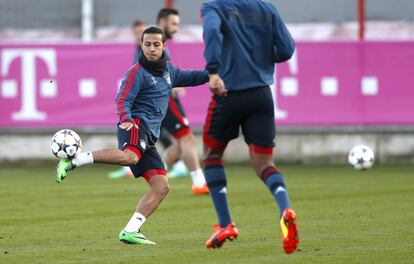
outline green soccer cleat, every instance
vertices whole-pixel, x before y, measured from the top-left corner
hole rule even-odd
[[[72,161],[67,159],[61,159],[58,164],[57,167],[56,182],[59,183],[65,178],[68,172],[76,168],[76,164],[75,166]]]
[[[127,232],[124,230],[122,230],[119,235],[119,240],[124,243],[129,244],[157,244],[154,242],[149,240],[140,232]]]

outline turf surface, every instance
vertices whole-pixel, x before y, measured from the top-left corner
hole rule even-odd
[[[203,245],[212,233],[212,224],[217,222],[209,196],[192,196],[190,189],[191,183],[189,177],[170,180],[171,191],[161,206],[147,222],[142,230],[148,238],[156,242],[156,246],[125,245],[119,242],[117,236],[132,215],[137,201],[147,188],[145,180],[107,179],[107,173],[117,167],[100,165],[79,168],[60,184],[54,183],[54,165],[44,165],[21,166],[0,165],[0,263],[238,263],[414,263],[414,166],[377,166],[367,172],[357,172],[348,167],[287,165],[281,167],[285,174],[292,203],[297,213],[301,240],[298,252],[291,255],[284,254],[281,248],[277,206],[269,192],[255,176],[250,168],[244,165],[233,165],[227,167],[229,199],[232,216],[239,229],[239,239],[233,242],[226,242],[221,250],[206,250]]]

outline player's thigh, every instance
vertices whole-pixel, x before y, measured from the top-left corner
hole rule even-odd
[[[251,95],[252,99],[249,107],[251,108],[250,114],[243,120],[242,127],[242,131],[245,138],[246,143],[250,145],[252,144],[256,146],[263,147],[273,147],[274,145],[276,129],[275,127],[274,106],[272,96],[269,88],[259,88]]]
[[[217,140],[226,143],[231,140],[238,137],[241,118],[240,105],[238,104],[237,95],[235,94],[229,94],[225,97],[213,96],[210,102],[206,118],[204,127],[203,134],[204,143],[208,143],[209,140]]]
[[[152,176],[157,175],[165,175],[165,167],[160,155],[155,146],[151,145],[153,146],[149,146],[143,154],[139,162],[135,165],[130,167],[135,177],[139,177],[143,176],[146,180],[149,180]]]

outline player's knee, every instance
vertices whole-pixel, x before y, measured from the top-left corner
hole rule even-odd
[[[219,159],[221,160],[223,156],[223,151],[219,150],[217,150],[210,148],[206,146],[204,146],[203,152],[203,156],[202,158],[204,162],[208,160],[214,160]]]
[[[131,151],[124,151],[125,154],[123,158],[122,163],[121,165],[128,166],[136,165],[138,163],[139,159],[138,155],[135,153]]]
[[[168,194],[169,190],[169,186],[168,182],[163,182],[159,184],[158,185],[156,188],[157,195],[163,198],[164,197]]]
[[[184,136],[179,139],[181,147],[183,148],[187,147],[191,147],[195,146],[195,139],[193,134],[191,133],[192,134],[188,134]]]
[[[264,159],[251,159],[251,163],[252,167],[256,173],[259,177],[262,175],[263,171],[270,167],[275,167],[275,165],[272,160]]]
[[[173,143],[168,147],[164,150],[166,151],[164,152],[177,153],[177,155],[181,154],[181,149],[179,144],[177,143],[179,142],[175,142]]]

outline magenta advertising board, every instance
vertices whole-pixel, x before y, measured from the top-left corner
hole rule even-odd
[[[278,65],[275,75],[277,81],[273,88],[274,92],[276,121],[280,125],[414,125],[414,42],[299,42],[294,56],[289,62]],[[117,122],[114,101],[117,90],[126,70],[131,66],[134,49],[133,44],[64,44],[20,45],[0,44],[0,128],[25,127],[111,127]],[[206,85],[188,89],[182,101],[191,123],[196,126],[202,126],[211,95]],[[171,43],[170,48],[174,63],[182,69],[203,69],[203,43]]]

